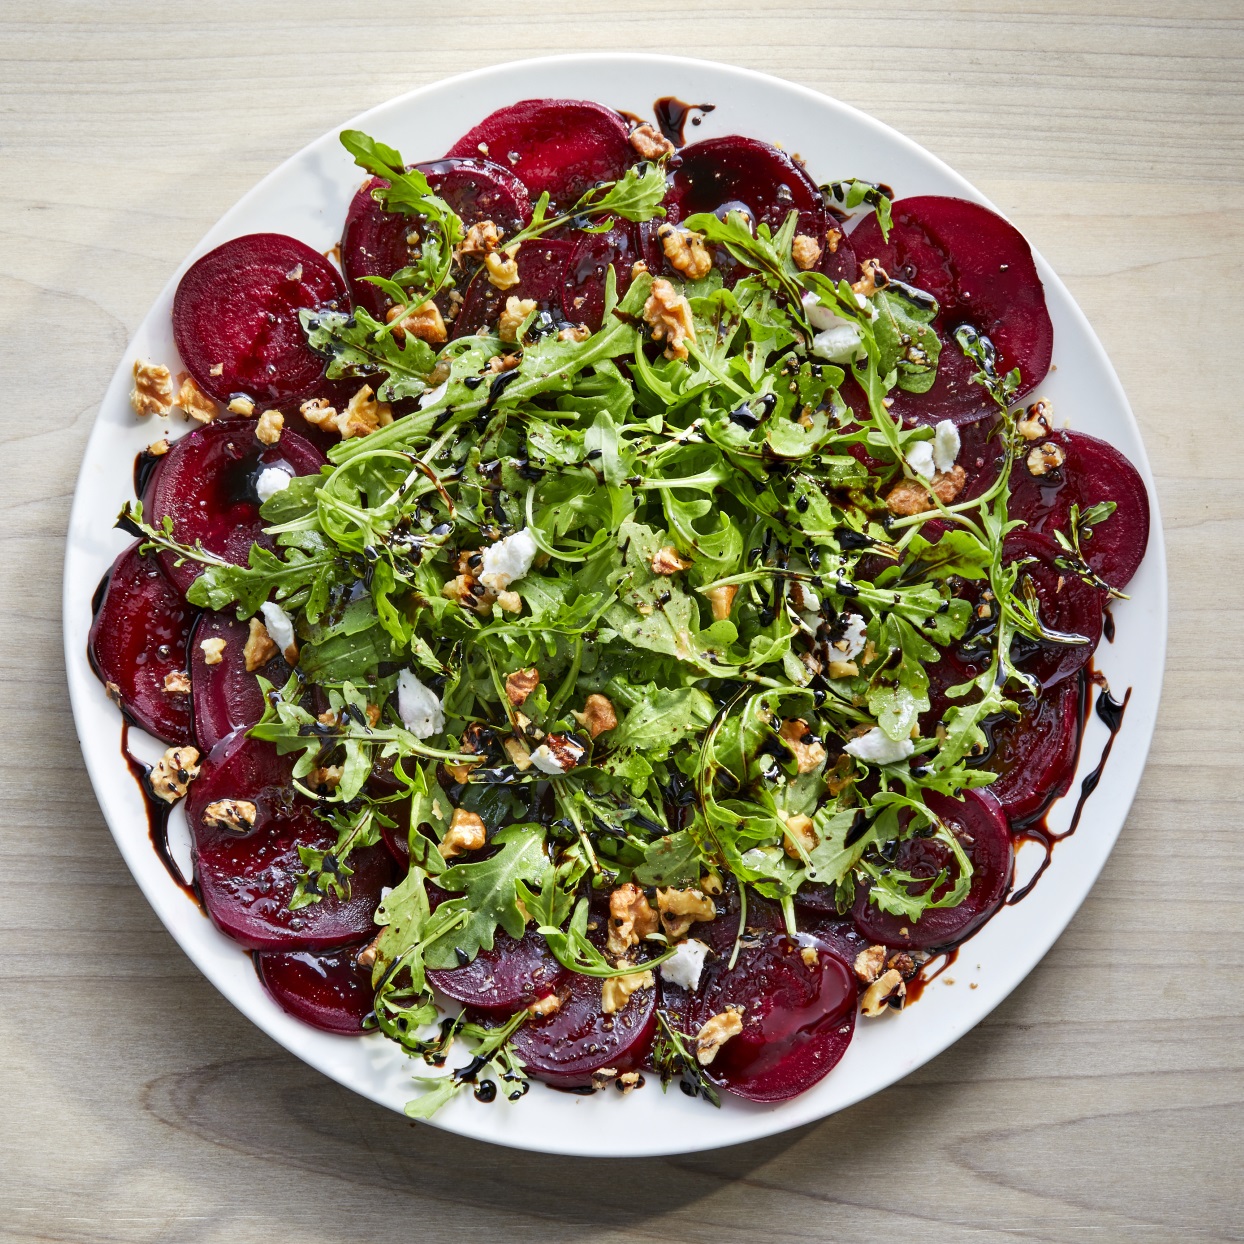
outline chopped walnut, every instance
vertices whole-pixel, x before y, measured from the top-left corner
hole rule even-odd
[[[492,220],[485,220],[474,223],[470,226],[456,251],[460,259],[482,260],[498,248],[504,234]]]
[[[520,279],[517,261],[512,249],[503,252],[495,251],[485,256],[484,265],[488,282],[495,288],[504,291],[519,285]]]
[[[681,557],[675,548],[671,546],[661,546],[652,557],[651,566],[654,573],[663,576],[671,576],[687,569],[691,566],[691,562]]]
[[[203,812],[203,822],[205,827],[243,834],[247,833],[254,828],[257,817],[257,807],[255,803],[247,800],[223,799],[210,803]]]
[[[632,994],[641,989],[654,987],[655,981],[652,970],[641,970],[629,974],[607,978],[602,983],[602,1011],[607,1015],[623,1010]]]
[[[159,457],[168,453],[170,446],[167,439],[162,438],[153,442],[147,446],[146,453],[153,457]]]
[[[522,741],[516,737],[511,736],[503,741],[503,748],[513,764],[521,772],[525,772],[531,768],[533,763],[531,757],[530,751]]]
[[[886,966],[899,972],[906,980],[910,980],[915,974],[919,965],[913,955],[902,950],[892,955],[887,962]]]
[[[249,631],[243,653],[246,671],[252,673],[262,668],[279,653],[279,649],[269,634],[263,622],[257,617],[252,617],[249,621]]]
[[[887,1010],[892,997],[899,1000],[900,1005],[906,994],[906,985],[900,972],[894,969],[889,969],[876,979],[865,991],[861,999],[861,1011],[864,1016],[872,1018],[879,1016]]]
[[[641,1073],[637,1071],[624,1072],[617,1078],[616,1085],[619,1091],[625,1096],[638,1087],[642,1086],[643,1080]]]
[[[851,289],[856,293],[867,297],[887,287],[890,281],[887,273],[875,259],[866,259],[861,264],[862,275],[860,279],[852,284]]]
[[[461,574],[450,580],[442,587],[441,595],[465,608],[470,609],[483,616],[487,616],[491,613],[492,605],[497,599],[496,595],[484,588],[474,576],[469,574]]]
[[[585,324],[581,323],[576,325],[567,325],[558,332],[558,340],[563,341],[570,341],[581,342],[587,340],[592,334],[590,328]]]
[[[232,398],[226,407],[230,413],[250,417],[254,415],[256,407],[254,401],[243,395]]]
[[[220,664],[223,659],[223,654],[227,646],[227,642],[224,638],[215,637],[201,641],[199,646],[204,655],[204,663],[209,666]]]
[[[815,268],[821,259],[823,251],[821,246],[814,237],[801,234],[796,236],[792,244],[792,258],[797,267],[804,272]]]
[[[441,344],[448,340],[448,332],[440,310],[432,300],[426,300],[401,316],[393,330],[393,337],[402,341],[407,335],[431,344]],[[387,322],[393,323],[401,313],[401,307],[391,307],[386,316]]]
[[[689,280],[699,280],[706,276],[712,267],[712,256],[707,248],[702,234],[667,224],[659,229],[658,234],[666,257],[672,267]]]
[[[827,759],[827,753],[822,743],[812,735],[807,723],[801,719],[788,719],[783,722],[778,734],[789,746],[795,757],[799,774],[804,774],[813,771]]]
[[[878,978],[885,966],[886,956],[886,948],[881,945],[873,945],[857,953],[853,966],[855,974],[860,981],[866,984],[870,984]]]
[[[155,796],[171,805],[186,795],[190,783],[198,776],[200,754],[195,747],[170,747],[165,751],[151,771],[149,778],[151,790]]]
[[[522,612],[522,598],[517,592],[510,590],[503,590],[497,594],[497,603],[504,612],[517,614]]]
[[[674,144],[650,124],[644,122],[631,131],[629,138],[631,147],[642,160],[656,161],[673,154],[675,150]]]
[[[719,873],[711,871],[704,874],[700,880],[700,888],[706,895],[717,896],[722,894],[724,887]]]
[[[692,888],[683,889],[659,888],[656,893],[662,927],[671,942],[681,939],[695,922],[710,922],[716,918],[716,908],[712,900],[698,889]]]
[[[540,677],[538,669],[533,667],[516,671],[507,676],[505,683],[506,696],[512,706],[516,707],[524,703],[527,698],[539,685]]]
[[[119,707],[123,707],[123,698],[119,686],[114,682],[110,681],[106,681],[104,685],[106,697]]]
[[[549,994],[530,1003],[526,1009],[531,1014],[535,1016],[545,1016],[556,1013],[561,1008],[561,1001],[557,994]]]
[[[218,417],[219,405],[199,387],[192,377],[187,376],[181,384],[176,396],[174,404],[187,419],[193,419],[204,424],[210,423]]]
[[[624,955],[632,945],[636,945],[643,939],[658,931],[658,919],[641,887],[633,883],[628,883],[613,890],[610,896],[610,914],[607,949],[610,954],[616,957]]]
[[[1028,441],[1038,441],[1052,434],[1053,430],[1052,420],[1053,410],[1052,403],[1045,399],[1038,399],[1027,407],[1024,417],[1018,420],[1016,426],[1022,437]]]
[[[741,1033],[743,1025],[741,1009],[729,1008],[725,1011],[713,1016],[702,1025],[695,1039],[696,1060],[702,1066],[709,1066],[714,1060],[719,1050],[727,1041]]]
[[[733,604],[739,589],[737,585],[731,584],[716,587],[709,590],[706,594],[709,600],[714,620],[719,621],[729,618]]]
[[[133,367],[134,387],[130,396],[131,406],[137,414],[144,417],[152,415],[167,416],[172,408],[173,396],[171,374],[166,366],[142,360],[136,360]]]
[[[1065,460],[1065,454],[1061,447],[1054,443],[1048,441],[1034,447],[1028,454],[1026,460],[1027,469],[1034,477],[1041,477],[1062,466]]]
[[[933,508],[930,493],[934,495],[944,504],[949,504],[961,493],[966,482],[966,475],[962,466],[955,464],[947,472],[938,472],[927,485],[922,481],[900,480],[885,497],[887,508],[892,514],[899,516],[909,516],[921,513]]]
[[[390,404],[375,400],[371,386],[363,385],[350,400],[346,409],[337,417],[337,425],[343,440],[359,436],[365,436],[393,422]]]
[[[686,298],[678,293],[670,282],[664,278],[656,278],[652,284],[652,290],[644,305],[643,318],[652,328],[653,340],[666,342],[665,356],[670,359],[687,359],[688,351],[684,341],[696,339],[690,306]]]
[[[843,231],[833,226],[829,226],[826,232],[826,245],[831,254],[836,253],[839,245],[844,236]]]
[[[521,299],[511,294],[507,299],[498,321],[498,335],[501,341],[518,343],[518,331],[525,318],[538,308],[535,299]]]
[[[815,830],[812,818],[802,814],[798,814],[785,818],[785,833],[784,850],[789,857],[797,859],[802,858],[798,847],[802,846],[804,853],[810,853],[819,843],[819,837]]]
[[[495,356],[489,360],[489,371],[494,374],[501,374],[513,370],[519,366],[520,360],[518,355],[511,353]]]
[[[479,815],[458,807],[453,813],[448,831],[438,847],[439,852],[443,858],[449,859],[465,851],[474,851],[484,846],[486,841],[485,824]]]
[[[572,710],[573,715],[580,725],[584,726],[593,740],[601,734],[617,727],[618,721],[613,703],[606,695],[594,693],[587,696],[582,713]]]
[[[343,774],[343,767],[338,765],[331,765],[314,768],[310,771],[305,780],[305,785],[310,789],[318,793],[326,793],[336,789],[340,784]]]
[[[325,398],[313,398],[303,403],[300,407],[300,413],[307,422],[324,430],[335,430],[338,414],[335,408]]]
[[[284,418],[280,411],[274,410],[267,410],[259,418],[256,423],[255,430],[256,437],[262,444],[270,446],[277,444],[281,436],[284,425]]]
[[[186,694],[191,692],[191,683],[188,675],[185,671],[179,670],[167,674],[163,680],[163,687],[165,692],[171,694]]]

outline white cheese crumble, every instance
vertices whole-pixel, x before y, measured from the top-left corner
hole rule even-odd
[[[418,403],[420,409],[434,405],[440,401],[444,396],[448,387],[448,379],[436,387],[422,394]]]
[[[961,447],[961,438],[957,427],[948,419],[943,419],[936,425],[932,448],[933,461],[938,472],[948,472],[954,465],[959,455]]]
[[[541,743],[532,753],[530,758],[533,765],[541,772],[549,775],[560,776],[567,772],[557,757],[546,744]]]
[[[494,543],[483,550],[479,581],[488,590],[497,593],[506,590],[510,584],[523,578],[529,571],[538,550],[535,541],[525,528]]]
[[[803,295],[803,306],[809,323],[815,333],[810,351],[818,357],[834,363],[850,363],[859,356],[862,345],[862,332],[858,324],[839,316],[831,309],[822,305],[816,295],[809,292]]]
[[[445,724],[445,717],[441,702],[433,690],[423,684],[411,670],[407,669],[399,674],[397,687],[399,716],[406,727],[416,738],[425,739],[442,732]]]
[[[686,939],[678,944],[672,957],[660,965],[659,969],[663,979],[671,984],[678,985],[692,993],[697,992],[709,946],[698,939]]]
[[[914,472],[926,479],[932,479],[936,472],[934,452],[932,442],[925,440],[914,443],[908,451],[906,457],[907,462]]]
[[[914,750],[914,744],[909,738],[895,742],[878,727],[874,727],[865,734],[848,742],[844,748],[845,752],[861,760],[881,765],[895,763],[911,756]]]
[[[851,659],[863,651],[866,640],[866,624],[864,619],[861,615],[854,613],[849,613],[843,616],[843,633],[838,644],[833,645],[845,653],[845,659]],[[845,650],[840,646],[844,641],[846,645]]]
[[[261,504],[269,500],[272,496],[288,487],[292,477],[290,472],[280,466],[272,466],[263,468],[255,482],[255,489]]]
[[[296,641],[292,619],[280,605],[273,602],[265,602],[261,607],[265,627],[272,640],[281,652],[285,653],[292,648],[296,648]]]

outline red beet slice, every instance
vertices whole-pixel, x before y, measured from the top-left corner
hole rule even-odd
[[[1009,222],[978,204],[952,197],[918,196],[893,203],[893,226],[885,242],[874,214],[869,213],[850,235],[859,259],[876,258],[890,275],[926,291],[938,300],[940,311],[934,325],[944,342],[935,383],[925,395],[894,389],[892,412],[927,423],[946,417],[964,420],[995,409],[983,387],[970,381],[975,370],[954,340],[954,329],[967,323],[989,338],[998,352],[999,372],[1021,368],[1020,397],[1032,390],[1046,375],[1051,360],[1053,331],[1041,283],[1027,241]]]
[[[435,987],[449,997],[478,1009],[511,1012],[557,990],[567,975],[566,971],[550,952],[544,937],[532,930],[516,941],[503,930],[498,930],[493,948],[479,953],[473,961],[458,969],[428,971],[428,978]]]
[[[195,872],[206,911],[222,931],[249,949],[320,950],[363,939],[373,931],[372,920],[382,889],[392,878],[392,862],[382,845],[351,854],[351,893],[347,901],[325,896],[320,902],[293,912],[287,907],[303,868],[298,852],[299,845],[326,850],[334,845],[337,836],[314,815],[312,801],[295,792],[291,784],[292,758],[279,756],[272,745],[236,734],[209,752],[186,800],[186,812],[193,839]],[[255,826],[244,835],[205,823],[204,812],[211,803],[227,799],[251,801],[258,807]]]
[[[139,555],[137,541],[118,557],[97,591],[94,616],[88,639],[88,657],[97,676],[113,689],[125,718],[169,744],[184,743],[193,738],[190,695],[166,690],[164,680],[168,675],[186,672],[186,642],[197,615],[166,577],[156,557]]]
[[[203,391],[224,402],[236,394],[245,394],[257,401],[275,406],[303,395],[323,377],[325,361],[308,348],[299,320],[299,310],[344,304],[346,292],[342,277],[326,258],[298,240],[281,234],[252,234],[230,240],[195,262],[182,278],[175,295],[172,316],[175,342],[186,367]]]
[[[409,263],[408,233],[420,227],[420,221],[401,213],[384,211],[371,192],[389,183],[373,177],[356,193],[348,211],[341,244],[342,262],[354,305],[363,307],[381,321],[392,302],[377,286],[362,279],[366,276],[389,276]],[[424,173],[433,192],[442,197],[461,218],[466,228],[479,221],[491,220],[506,234],[513,234],[530,221],[531,209],[527,189],[513,172],[489,160],[478,157],[437,161],[411,166]]]
[[[962,424],[959,428],[961,444],[958,463],[965,471],[965,484],[962,492],[955,500],[959,502],[975,499],[985,493],[1000,475],[1006,459],[1006,446],[1004,438],[999,434],[1000,416],[993,414]],[[926,530],[922,533],[931,539],[932,535]]]
[[[963,802],[937,794],[928,795],[924,801],[955,833],[975,868],[967,897],[956,907],[927,910],[918,922],[884,912],[869,901],[869,885],[858,888],[852,916],[862,936],[891,947],[932,949],[961,941],[989,918],[1001,903],[1011,882],[1013,851],[1010,829],[995,799],[980,791],[966,790]],[[949,848],[931,838],[913,837],[900,844],[893,866],[919,877],[933,878],[945,867],[952,878],[943,883],[935,897],[950,891],[953,884],[954,860]]]
[[[601,1009],[602,981],[572,972],[559,992],[561,1007],[549,1016],[531,1018],[518,1029],[514,1037],[514,1047],[530,1075],[552,1085],[565,1088],[589,1086],[593,1073],[605,1067],[624,1072],[640,1066],[656,1029],[656,988],[645,988],[633,993],[622,1010],[607,1016]]]
[[[559,99],[529,99],[498,109],[465,135],[447,152],[447,157],[486,157],[510,168],[525,185],[533,198],[546,191],[555,206],[568,209],[586,191],[600,182],[618,180],[635,158],[625,122],[618,113],[590,101]]]
[[[776,233],[791,210],[799,211],[799,233],[811,236],[825,247],[821,262],[831,269],[851,264],[842,274],[854,276],[851,243],[841,242],[837,253],[829,253],[825,243],[828,218],[819,189],[802,168],[781,151],[759,140],[733,135],[704,141],[682,149],[665,201],[669,220],[675,224],[696,213],[709,212],[724,218],[729,211],[744,211],[754,224],[765,223]],[[713,260],[728,282],[744,274],[741,268],[722,250]]]
[[[1084,693],[1083,677],[1063,681],[1037,698],[1025,692],[1015,697],[1021,713],[1018,720],[1006,716],[986,729],[992,745],[980,767],[1000,775],[987,789],[1014,827],[1032,820],[1069,789],[1078,756]]]
[[[174,539],[191,546],[200,539],[205,549],[237,564],[246,564],[252,542],[273,550],[275,543],[263,534],[255,483],[265,467],[283,467],[295,476],[317,473],[325,458],[314,446],[293,432],[284,432],[276,445],[267,446],[257,441],[253,420],[230,418],[211,423],[177,440],[153,471],[144,494],[144,512],[152,526],[159,526],[164,516],[172,516]],[[163,552],[160,557],[167,575],[183,593],[202,571],[198,563],[188,561],[178,567],[173,556]]]
[[[370,971],[359,966],[357,959],[362,943],[353,946],[318,952],[304,950],[262,952],[255,956],[256,967],[262,983],[272,997],[286,1012],[320,1030],[345,1035],[362,1035],[364,1018],[372,1011],[374,1000]]]
[[[288,679],[290,671],[282,656],[276,656],[265,666],[254,672],[247,672],[243,652],[249,633],[248,624],[224,613],[205,613],[200,619],[190,642],[190,668],[196,738],[201,749],[208,750],[237,730],[248,728],[259,721],[266,707],[257,679],[262,676],[279,689]],[[202,643],[213,639],[223,639],[226,645],[218,663],[208,665]]]
[[[1091,569],[1109,585],[1120,590],[1130,581],[1143,559],[1149,538],[1150,510],[1147,490],[1136,468],[1111,444],[1081,432],[1059,431],[1048,437],[1064,451],[1062,467],[1036,478],[1022,461],[1017,463],[1011,476],[1010,516],[1026,520],[1031,530],[1052,537],[1055,527],[1068,532],[1071,504],[1078,504],[1082,514],[1099,502],[1113,501],[1117,507],[1111,517],[1093,528],[1091,538],[1082,541],[1081,549]]]
[[[699,992],[690,1003],[686,1029],[693,1037],[705,1022],[733,1006],[743,1006],[743,1030],[720,1047],[707,1072],[714,1082],[749,1100],[772,1103],[797,1096],[824,1078],[846,1051],[854,1031],[857,985],[847,963],[825,942],[814,935],[771,933],[742,948],[733,970],[724,956],[707,967]]]
[[[662,260],[662,252],[654,230],[647,224],[620,222],[604,234],[581,233],[569,255],[565,269],[562,311],[565,319],[572,324],[584,323],[595,333],[602,323],[607,272],[611,264],[615,271],[617,296],[620,300],[632,283],[632,265],[643,260],[652,271],[658,271]]]
[[[495,332],[499,316],[510,296],[535,300],[539,311],[548,313],[554,322],[559,324],[563,321],[562,300],[567,267],[575,244],[570,239],[542,238],[522,245],[518,253],[519,284],[502,292],[488,282],[486,272],[481,270],[467,287],[462,306],[454,325],[453,336],[459,337],[480,331]]]

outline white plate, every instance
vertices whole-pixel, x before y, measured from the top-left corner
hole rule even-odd
[[[1097,338],[1055,272],[1037,255],[1055,328],[1054,371],[1040,389],[1075,427],[1112,441],[1139,468],[1150,491],[1153,519],[1148,554],[1131,587],[1131,600],[1116,604],[1117,640],[1100,648],[1096,661],[1118,696],[1130,685],[1132,697],[1114,753],[1077,833],[1057,848],[1045,877],[1024,902],[1003,909],[961,952],[952,987],[938,983],[904,1014],[861,1024],[843,1061],[824,1081],[800,1098],[768,1108],[728,1099],[720,1111],[653,1084],[629,1097],[564,1095],[537,1085],[522,1102],[481,1105],[465,1094],[436,1117],[437,1126],[497,1143],[559,1154],[634,1156],[696,1151],[762,1137],[826,1116],[894,1083],[960,1038],[1003,1000],[1040,960],[1080,906],[1109,854],[1137,789],[1156,718],[1165,650],[1167,598],[1163,540],[1147,459],[1124,393]],[[131,492],[133,456],[166,425],[134,418],[128,403],[133,358],[150,357],[178,369],[169,313],[178,278],[194,259],[230,237],[256,231],[283,231],[325,251],[339,238],[347,203],[362,178],[332,132],[311,144],[263,180],[212,228],[163,290],[120,361],[88,444],[70,520],[65,563],[64,626],[70,695],[83,753],[100,805],[127,864],[161,920],[201,971],[239,1009],[287,1049],[342,1084],[397,1111],[412,1094],[409,1076],[427,1071],[376,1034],[355,1040],[317,1032],[283,1013],[263,991],[248,956],[218,932],[168,876],[149,843],[143,802],[118,750],[120,719],[85,660],[92,590],[129,537],[111,528],[112,519]],[[587,98],[646,117],[660,95],[717,104],[689,139],[739,132],[774,142],[802,155],[816,181],[856,176],[891,184],[899,197],[930,193],[988,200],[938,159],[878,121],[810,90],[742,69],[670,57],[604,54],[531,60],[479,71],[412,92],[349,122],[396,147],[410,160],[436,158],[469,128],[499,106],[536,95]],[[1097,763],[1106,729],[1093,717],[1082,746],[1082,773]],[[1052,812],[1052,827],[1062,828],[1075,800],[1068,797]],[[1035,864],[1033,847],[1018,856],[1021,876]]]

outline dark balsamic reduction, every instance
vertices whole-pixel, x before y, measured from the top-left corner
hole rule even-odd
[[[153,471],[160,461],[160,456],[154,455],[148,449],[143,449],[136,455],[133,470],[133,480],[135,496],[142,498]]]
[[[695,113],[706,114],[714,110],[716,105],[708,103],[690,104],[673,96],[659,97],[654,103],[653,108],[658,127],[665,138],[677,147],[683,147],[686,142],[685,129],[688,119],[698,127],[703,117],[691,115]]]

